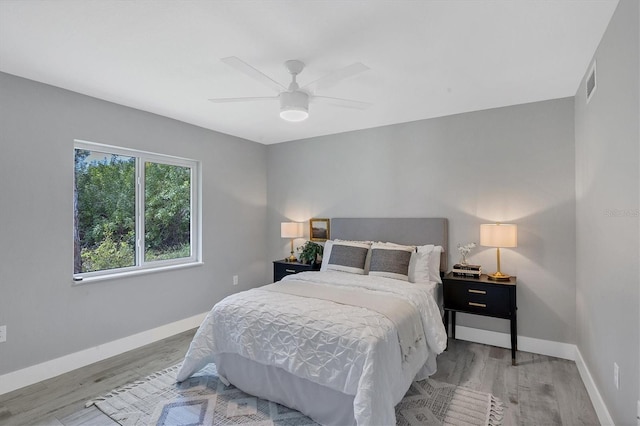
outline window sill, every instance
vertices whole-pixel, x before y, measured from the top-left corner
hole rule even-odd
[[[189,263],[163,266],[145,269],[108,274],[96,276],[91,276],[79,278],[73,278],[73,286],[77,286],[101,281],[118,279],[161,272],[169,271],[194,267],[200,266],[205,264],[201,261]]]

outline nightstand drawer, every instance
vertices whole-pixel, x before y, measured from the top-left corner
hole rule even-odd
[[[304,264],[296,262],[274,261],[274,282],[282,280],[285,276],[300,273],[298,272],[308,271],[319,270],[319,265]]]
[[[480,283],[472,283],[460,281],[444,286],[444,292],[445,308],[466,312],[484,315],[509,317],[511,315],[509,297],[509,289],[505,287],[493,286]]]

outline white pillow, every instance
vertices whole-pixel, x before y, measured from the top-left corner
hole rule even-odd
[[[443,246],[436,246],[429,244],[431,245],[418,246],[416,251],[412,256],[409,268],[409,281],[413,283],[422,283],[433,282],[442,283],[440,275],[440,262],[441,254],[443,250]]]
[[[425,245],[417,247],[417,248],[412,255],[409,267],[409,281],[413,283],[426,283],[430,282],[429,265],[429,261],[435,245]]]
[[[346,272],[357,274],[365,275],[365,264],[370,247],[370,243],[356,242],[338,241],[334,240],[332,246],[326,269],[330,270]]]
[[[390,243],[373,243],[370,250],[371,255],[369,275],[378,276],[408,281],[408,273],[411,256],[415,251],[415,246],[407,246]]]
[[[429,274],[430,280],[438,283],[442,284],[440,273],[441,254],[444,250],[442,246],[435,246],[432,251],[429,258]]]
[[[320,270],[321,271],[326,271],[329,260],[331,253],[333,244],[333,240],[327,240],[324,244],[322,259]]]

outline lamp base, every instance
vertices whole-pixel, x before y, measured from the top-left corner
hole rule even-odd
[[[297,262],[297,257],[296,259],[295,255],[291,254],[292,255],[284,259],[287,262]]]
[[[510,275],[501,273],[502,272],[498,271],[492,274],[488,274],[488,279],[496,281],[510,281],[508,280],[512,277]]]

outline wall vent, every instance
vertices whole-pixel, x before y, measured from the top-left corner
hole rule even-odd
[[[596,81],[596,63],[595,60],[590,69],[586,82],[586,102],[589,103],[595,92],[597,86]]]

